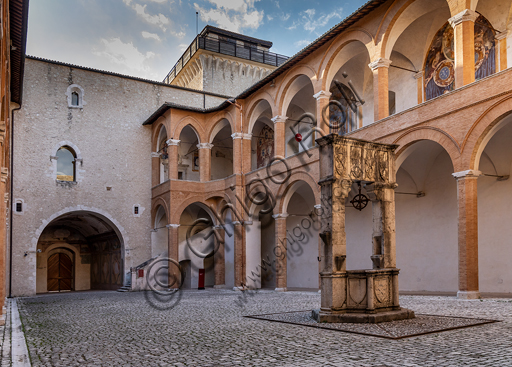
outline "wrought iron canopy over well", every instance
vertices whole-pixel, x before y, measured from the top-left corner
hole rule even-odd
[[[399,307],[398,292],[398,274],[400,270],[396,268],[395,229],[395,153],[397,146],[372,142],[332,134],[316,140],[320,148],[320,179],[322,202],[322,227],[320,235],[323,240],[323,249],[321,279],[321,309],[312,312],[319,322],[376,322],[396,320],[414,317],[414,312]],[[373,230],[371,241],[373,270],[346,270],[346,251],[345,208],[347,199],[354,183],[363,185],[372,204]]]

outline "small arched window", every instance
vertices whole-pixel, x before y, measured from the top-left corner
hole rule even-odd
[[[71,95],[71,102],[72,106],[79,106],[79,94],[76,92],[72,92]]]
[[[75,165],[76,161],[76,155],[72,148],[64,146],[58,149],[56,156],[57,158],[57,180],[62,181],[69,181],[71,182],[76,181],[76,169]]]

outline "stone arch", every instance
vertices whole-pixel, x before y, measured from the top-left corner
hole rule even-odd
[[[160,117],[157,121],[153,126],[152,139],[152,146],[153,152],[157,152],[158,150],[158,137],[160,136],[160,132],[162,128],[166,128],[165,129],[169,140],[169,129],[164,118]]]
[[[31,243],[31,251],[36,251],[39,238],[41,234],[44,230],[51,222],[60,217],[66,214],[77,212],[90,212],[94,214],[98,215],[110,225],[114,230],[121,241],[121,247],[123,254],[126,248],[130,248],[129,243],[129,238],[127,233],[125,229],[121,226],[117,220],[112,217],[109,213],[103,210],[97,208],[84,206],[83,204],[78,206],[65,208],[53,214],[48,218],[43,220],[42,223],[35,232],[32,238]]]
[[[485,148],[488,142],[499,128],[501,127],[505,117],[512,113],[512,96],[507,96],[494,104],[485,111],[473,124],[466,135],[462,144],[461,145],[462,154],[461,159],[461,170],[468,169],[473,169],[478,170],[478,167],[481,155]]]
[[[234,124],[234,119],[231,113],[224,111],[222,111],[215,114],[207,120],[206,126],[208,126],[206,133],[208,140],[203,142],[209,142],[211,143],[215,136],[218,131],[215,131],[215,129],[218,125],[220,121],[226,119],[229,123],[233,134],[236,130]]]
[[[179,139],[180,135],[182,131],[186,126],[190,126],[193,129],[197,136],[199,143],[206,142],[205,132],[199,121],[193,117],[189,116],[186,116],[181,119],[177,123],[172,134],[173,139]],[[170,139],[170,134],[168,136]]]
[[[169,208],[167,203],[163,198],[159,197],[152,202],[151,215],[151,223],[155,224],[154,223],[156,219],[156,215],[160,206],[162,207],[168,219],[169,217]]]
[[[220,116],[220,117],[215,119],[215,120],[211,119],[210,121],[215,121],[215,123],[208,124],[210,127],[208,133],[207,132],[208,140],[205,142],[212,143],[215,138],[215,137],[219,131],[227,125],[224,125],[223,122],[225,120],[227,121],[231,129],[232,134],[235,132],[232,121],[227,117],[229,116]]]
[[[85,170],[81,169],[82,163],[83,165],[83,160],[81,152],[77,145],[69,141],[65,140],[61,141],[53,146],[50,156],[50,162],[48,175],[54,179],[57,179],[57,164],[58,160],[56,158],[58,150],[62,147],[66,146],[70,148],[74,151],[75,159],[75,182],[81,182],[83,179],[83,175]]]
[[[245,120],[246,122],[243,127],[244,133],[251,133],[255,123],[260,116],[262,112],[260,110],[263,106],[267,102],[271,110],[271,118],[277,115],[276,109],[275,109],[273,100],[268,93],[264,93],[261,98],[257,98],[253,100],[249,106],[248,111],[245,116]]]
[[[440,129],[433,127],[417,127],[409,130],[394,140],[392,144],[398,144],[400,146],[396,154],[396,171],[398,171],[399,167],[407,158],[411,151],[407,149],[415,143],[422,140],[428,140],[433,141],[442,146],[449,155],[453,166],[456,172],[458,169],[458,164],[460,156],[460,147],[456,140],[446,132]]]
[[[321,203],[320,196],[320,192],[318,184],[315,180],[310,174],[303,172],[298,172],[292,174],[285,184],[284,182],[279,189],[276,198],[277,202],[276,205],[277,213],[283,213],[288,204],[291,197],[295,191],[297,187],[297,183],[304,182],[310,187],[314,195],[315,199],[315,205],[319,205]]]
[[[337,37],[325,53],[320,65],[318,73],[321,83],[321,90],[327,91],[329,88],[335,75],[343,64],[342,62],[337,62],[338,57],[345,47],[352,42],[359,42],[363,44],[367,50],[371,60],[373,59],[375,52],[373,39],[367,31],[362,29],[356,29],[343,33]]]
[[[280,83],[282,90],[278,92],[278,96],[276,99],[278,102],[278,115],[285,115],[288,107],[295,94],[289,92],[293,92],[289,89],[300,76],[306,76],[312,84],[314,90],[316,90],[315,86],[317,83],[317,75],[311,67],[304,65],[300,65],[299,67],[295,68],[287,74],[284,80]]]
[[[178,205],[169,218],[170,220],[170,224],[179,224],[180,220],[182,214],[188,206],[192,204],[196,204],[205,210],[211,217],[214,222],[216,222],[216,216],[212,213],[211,209],[207,203],[205,203],[202,196],[193,196],[183,201]]]

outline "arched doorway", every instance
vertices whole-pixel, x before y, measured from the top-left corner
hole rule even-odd
[[[101,290],[114,290],[120,288],[124,282],[123,261],[124,256],[122,236],[116,226],[103,215],[87,211],[74,211],[58,217],[49,223],[42,232],[37,243],[36,293],[45,293],[51,291],[88,290],[92,289]]]

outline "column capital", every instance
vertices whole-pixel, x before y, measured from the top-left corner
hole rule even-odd
[[[252,138],[252,134],[248,134],[237,132],[238,133],[234,133],[231,135],[232,139],[240,139],[251,140]]]
[[[468,21],[475,22],[479,15],[478,13],[474,11],[469,9],[468,9],[463,10],[463,11],[448,19],[448,21],[453,28],[455,28],[455,27],[463,22]]]
[[[321,90],[321,91],[313,95],[313,96],[317,101],[322,99],[327,98],[327,99],[331,97],[332,93],[328,91]]]
[[[288,118],[287,116],[283,116],[277,115],[278,116],[274,116],[271,120],[272,120],[274,124],[281,122],[285,123]]]
[[[465,170],[467,171],[463,171],[452,173],[452,175],[455,179],[468,178],[478,178],[482,173],[481,171],[475,170]]]
[[[178,146],[180,144],[181,140],[170,139],[166,141],[166,144],[169,146]]]
[[[151,152],[151,157],[154,158],[160,158],[160,153],[156,152]]]
[[[503,31],[503,32],[496,34],[495,37],[496,40],[500,41],[506,38],[508,34],[508,32],[507,31]]]
[[[210,143],[200,143],[196,145],[198,149],[211,149],[214,145]]]
[[[169,229],[172,228],[176,228],[180,227],[180,224],[169,224],[165,226]]]
[[[384,58],[380,58],[368,64],[369,67],[374,71],[379,68],[383,67],[387,68],[391,65],[392,61]]]
[[[424,71],[418,71],[418,72],[413,75],[413,76],[415,79],[419,79],[423,78],[424,74]]]
[[[282,213],[273,215],[271,216],[275,219],[284,219],[288,217],[288,213]]]

